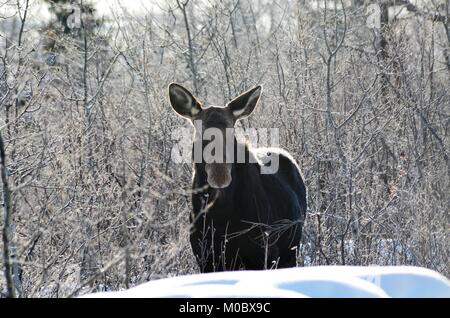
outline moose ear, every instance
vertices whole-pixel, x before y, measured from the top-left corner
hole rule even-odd
[[[182,86],[172,82],[169,86],[169,98],[172,108],[180,115],[186,118],[193,120],[202,110],[201,105],[191,93],[186,89]]]
[[[245,92],[228,103],[227,106],[231,111],[236,120],[238,120],[248,116],[253,112],[257,104],[259,99],[262,92],[262,87],[263,86],[259,85]]]

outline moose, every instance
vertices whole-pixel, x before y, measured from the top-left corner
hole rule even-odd
[[[201,272],[237,270],[256,270],[291,267],[296,266],[297,249],[300,243],[307,208],[306,189],[299,167],[289,153],[277,148],[253,148],[246,142],[239,141],[233,133],[222,148],[218,148],[213,159],[203,156],[198,160],[194,158],[192,192],[192,203],[190,243]],[[262,92],[262,86],[258,85],[230,101],[224,106],[213,106],[205,107],[183,86],[173,83],[169,85],[169,103],[177,114],[189,120],[196,127],[193,148],[197,143],[203,152],[213,138],[209,141],[202,136],[202,132],[212,128],[226,136],[226,131],[233,129],[238,121],[248,116],[255,110]],[[278,162],[277,171],[270,173],[262,173],[269,159],[277,158]],[[239,149],[243,149],[240,153],[242,160],[238,160]]]

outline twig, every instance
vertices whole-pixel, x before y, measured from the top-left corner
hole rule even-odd
[[[7,289],[7,297],[11,298],[15,298],[15,292],[13,284],[12,269],[10,257],[10,238],[11,208],[11,194],[8,180],[8,176],[6,165],[6,160],[5,149],[3,139],[0,132],[0,166],[2,183],[3,195],[4,219],[4,226],[2,231],[3,247],[3,259],[5,268],[4,273],[6,281]]]

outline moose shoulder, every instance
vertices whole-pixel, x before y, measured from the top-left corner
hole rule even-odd
[[[180,115],[190,120],[197,129],[194,144],[200,147],[200,158],[194,157],[192,200],[193,210],[190,217],[191,227],[190,242],[201,271],[206,272],[245,269],[258,269],[292,267],[296,265],[296,253],[300,240],[307,207],[306,198],[306,189],[298,166],[288,153],[279,149],[250,149],[247,144],[241,144],[229,131],[233,129],[237,121],[251,114],[257,105],[263,88],[258,86],[242,94],[228,103],[225,107],[213,106],[206,108],[185,88],[177,84],[169,84],[169,99],[174,110]],[[263,170],[276,158],[276,170],[269,172]],[[206,155],[212,142],[215,148],[211,155]],[[214,139],[205,135],[209,131],[215,132]],[[223,135],[222,143],[218,143],[217,133]]]

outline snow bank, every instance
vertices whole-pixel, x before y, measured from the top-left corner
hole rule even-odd
[[[305,297],[443,297],[450,298],[450,281],[436,272],[425,268],[401,266],[388,266],[384,267],[376,266],[363,267],[351,266],[321,266],[261,271],[245,271],[199,274],[169,278],[152,281],[124,291],[89,294],[82,297],[109,297],[114,298],[118,297],[133,298],[164,297],[222,297],[226,298],[253,297],[294,297],[298,298]]]

